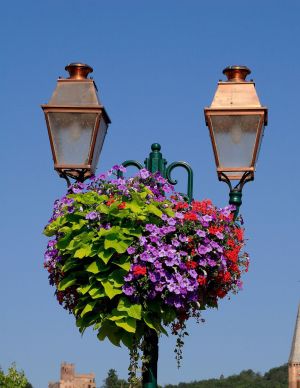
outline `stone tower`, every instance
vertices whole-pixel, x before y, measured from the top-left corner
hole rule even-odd
[[[75,368],[74,364],[69,364],[64,362],[64,363],[61,364],[61,369],[60,373],[61,377],[60,376],[61,380],[65,380],[68,381],[73,379],[75,375]]]
[[[300,304],[299,304],[297,317],[295,327],[293,339],[289,361],[288,366],[289,364],[289,388],[300,388]]]
[[[95,375],[94,373],[82,374],[75,374],[75,365],[73,364],[65,362],[61,364],[60,377],[60,382],[51,382],[48,384],[48,388],[96,388]]]

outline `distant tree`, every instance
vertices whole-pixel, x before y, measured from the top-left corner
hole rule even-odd
[[[6,375],[3,370],[0,368],[0,387],[3,388],[33,388],[32,386],[27,379],[23,371],[19,371],[16,369],[16,365],[14,362],[8,369],[8,371]]]
[[[104,381],[104,383],[103,388],[120,388],[120,386],[118,376],[115,369],[110,369],[106,378]]]
[[[110,369],[106,378],[104,381],[104,386],[103,384],[102,388],[129,388],[129,384],[126,380],[122,379],[119,379],[117,373],[115,369]]]
[[[288,380],[287,365],[283,365],[283,366],[276,368],[271,369],[262,376],[260,373],[256,373],[251,369],[243,371],[238,375],[232,375],[225,378],[222,374],[219,379],[211,379],[198,381],[194,381],[187,383],[180,383],[177,385],[165,385],[164,388],[234,388],[288,388]]]

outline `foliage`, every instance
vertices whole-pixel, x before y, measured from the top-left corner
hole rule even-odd
[[[110,369],[106,378],[104,381],[104,386],[103,384],[102,388],[128,388],[129,386],[129,385],[125,380],[121,379],[119,379],[115,369]]]
[[[81,333],[90,326],[96,330],[99,341],[107,338],[117,347],[122,343],[131,350],[136,349],[131,360],[135,360],[136,351],[143,346],[143,336],[147,327],[161,334],[167,334],[166,328],[171,325],[172,333],[178,335],[177,346],[177,361],[180,362],[186,320],[193,316],[200,320],[200,312],[206,308],[218,306],[218,300],[231,292],[236,293],[241,287],[240,273],[247,270],[248,256],[240,252],[243,245],[243,229],[233,219],[234,206],[217,209],[209,200],[189,204],[182,199],[159,173],[153,174],[143,168],[135,178],[124,179],[115,175],[123,173],[124,167],[115,165],[110,172],[93,178],[89,184],[79,183],[71,186],[67,195],[55,203],[53,216],[45,229],[45,234],[51,238],[45,256],[45,267],[48,271],[50,284],[56,286],[56,296],[60,304],[75,316],[77,325]]]
[[[242,371],[239,375],[233,375],[226,378],[222,375],[219,379],[213,379],[190,382],[191,383],[180,383],[177,385],[165,385],[164,388],[233,388],[231,387],[238,388],[288,388],[288,369],[286,363],[285,365],[272,369],[267,372],[263,375],[256,373],[251,370]]]
[[[19,371],[16,369],[16,365],[14,362],[8,369],[8,371],[6,375],[3,370],[0,368],[0,387],[7,388],[32,388],[32,386],[28,381],[23,371]]]

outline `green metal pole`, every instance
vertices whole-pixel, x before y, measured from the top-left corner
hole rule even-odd
[[[159,348],[158,343],[158,336],[155,330],[147,328],[144,334],[144,355],[145,361],[143,365],[142,380],[142,388],[157,388],[157,375],[158,353]],[[153,173],[160,172],[163,177],[166,177],[166,167],[167,161],[162,157],[161,148],[160,144],[154,142],[151,146],[152,153],[150,151],[149,157],[145,159],[145,167]]]
[[[162,153],[160,152],[161,148],[160,144],[156,143],[152,143],[151,148],[152,152],[150,152],[149,157],[145,159],[145,166],[151,173],[160,172],[165,179],[166,175],[166,168],[167,160],[162,157]]]
[[[234,205],[236,208],[234,215],[234,219],[236,219],[238,215],[240,207],[242,203],[242,191],[239,189],[231,189],[229,195],[229,203],[230,205]]]
[[[171,163],[167,168],[167,161],[163,157],[161,151],[160,153],[161,147],[159,143],[153,143],[151,146],[151,152],[144,162],[146,169],[153,173],[158,172],[171,184],[174,185],[178,182],[171,178],[171,171],[177,167],[182,167],[187,171],[188,177],[187,195],[183,195],[185,199],[186,197],[190,203],[193,197],[193,172],[190,166],[185,162],[180,161]],[[157,375],[158,353],[159,348],[158,345],[159,339],[155,330],[147,327],[144,333],[144,352],[145,362],[143,363],[142,382],[142,388],[157,388]],[[138,161],[132,160],[128,160],[122,163],[123,167],[134,166],[141,170],[143,167]],[[124,175],[119,170],[118,177],[122,177]]]
[[[144,362],[142,376],[142,388],[157,388],[157,376],[158,354],[158,336],[155,330],[147,328],[144,334],[144,353],[143,355],[146,361]]]

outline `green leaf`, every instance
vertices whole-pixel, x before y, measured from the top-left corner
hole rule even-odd
[[[128,311],[128,315],[133,318],[140,320],[142,316],[142,306],[139,304],[132,304]]]
[[[113,321],[105,320],[102,325],[98,332],[97,338],[101,341],[102,341],[107,337],[110,341],[110,342],[116,346],[120,346],[120,342],[122,334],[122,330],[121,330],[117,327]]]
[[[113,255],[114,255],[115,251],[116,250],[110,249],[104,250],[104,248],[101,248],[98,252],[98,257],[101,258],[104,263],[107,264]]]
[[[133,335],[127,332],[124,332],[122,336],[121,340],[126,347],[130,349],[133,347],[133,337],[134,339]]]
[[[131,240],[128,240],[128,242],[119,240],[113,239],[111,239],[107,237],[104,242],[104,248],[107,249],[111,248],[115,250],[116,252],[121,254],[124,253],[125,253],[131,242]]]
[[[124,318],[120,320],[115,322],[117,326],[122,328],[128,332],[133,333],[135,333],[136,329],[136,320],[133,318],[127,317],[129,318]]]
[[[148,212],[153,214],[161,218],[162,214],[163,214],[161,210],[157,208],[154,204],[149,204],[147,207]]]
[[[111,299],[115,296],[119,294],[122,294],[122,290],[120,288],[116,288],[107,280],[103,280],[102,283],[103,286],[105,291],[105,294]]]
[[[112,321],[117,321],[123,318],[128,317],[127,313],[125,312],[118,311],[117,309],[113,309],[112,312],[111,316],[108,319]]]
[[[122,269],[118,269],[111,272],[112,273],[108,276],[108,280],[112,282],[116,286],[122,286],[124,283],[124,276],[128,273]]]
[[[128,272],[130,268],[131,264],[130,262],[130,258],[125,256],[123,256],[119,258],[114,260],[112,263],[118,266]]]
[[[64,271],[65,273],[71,269],[73,269],[82,265],[78,260],[73,260],[73,258],[69,258],[71,259],[67,259],[65,263],[61,269],[63,273]]]
[[[81,295],[85,295],[90,289],[91,287],[90,283],[89,285],[83,286],[77,288],[77,292],[81,294]]]
[[[166,215],[170,217],[173,217],[174,216],[174,212],[171,208],[167,207],[168,208],[164,208],[164,210],[163,210]]]
[[[91,247],[88,245],[86,245],[81,248],[77,250],[76,251],[74,255],[75,258],[80,258],[80,259],[84,257],[89,257],[91,253]]]
[[[72,274],[70,275],[66,277],[61,280],[58,286],[58,290],[61,291],[63,291],[69,287],[77,283],[77,279],[76,275]]]
[[[126,203],[126,208],[131,210],[134,214],[138,214],[142,212],[143,209],[142,208],[137,202],[138,201],[134,200],[133,201]]]
[[[100,265],[102,264],[97,261],[92,262],[90,265],[87,266],[86,271],[89,272],[96,274],[100,272],[101,271],[103,267]]]
[[[122,311],[128,311],[131,305],[131,303],[129,299],[125,297],[121,297],[118,304],[117,309],[117,310]]]
[[[97,302],[98,301],[94,301],[89,303],[88,303],[83,310],[80,315],[82,317],[86,314],[92,311],[93,311],[94,308]]]
[[[97,287],[93,287],[89,292],[89,295],[93,298],[91,299],[96,299],[105,297],[105,295],[103,291],[103,290],[102,286],[101,288]]]
[[[128,315],[133,318],[140,320],[142,316],[142,306],[139,304],[133,304],[125,297],[121,297],[119,302],[117,308],[118,311],[127,312]]]
[[[154,329],[159,335],[159,333],[163,333],[168,336],[168,334],[167,332],[161,324],[159,319],[152,314],[148,312],[146,313],[144,313],[143,316],[144,321],[147,325],[149,327],[152,329]]]

